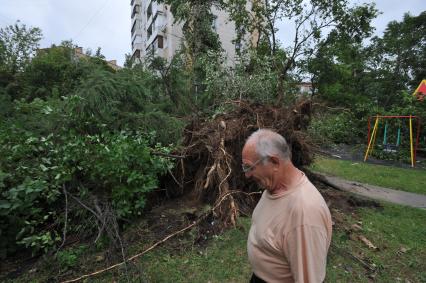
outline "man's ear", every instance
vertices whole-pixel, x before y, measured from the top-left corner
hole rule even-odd
[[[281,160],[277,157],[275,156],[269,156],[269,159],[272,164],[277,166],[280,165]]]

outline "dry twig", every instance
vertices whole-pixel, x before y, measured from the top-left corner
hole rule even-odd
[[[348,255],[349,256],[353,259],[354,259],[359,262],[362,266],[372,272],[375,272],[376,270],[376,268],[372,266],[360,258],[345,250],[341,248],[336,246],[336,245],[332,243],[331,245],[333,248],[334,249],[338,251],[342,254]]]
[[[169,174],[170,174],[172,178],[179,187],[180,188],[182,189],[183,188],[183,184],[179,183],[175,176],[174,176],[172,172],[169,168],[167,169]]]

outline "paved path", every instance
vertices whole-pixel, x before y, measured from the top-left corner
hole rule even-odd
[[[372,185],[365,184],[354,181],[349,181],[336,177],[325,175],[321,173],[315,172],[324,182],[333,187],[349,192],[371,198],[375,199],[389,202],[397,204],[426,209],[426,195],[412,193],[396,190],[390,189]]]

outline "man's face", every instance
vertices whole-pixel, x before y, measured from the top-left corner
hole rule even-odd
[[[244,175],[248,178],[251,178],[261,187],[268,190],[272,190],[274,187],[274,174],[273,165],[269,162],[268,158],[262,161],[255,151],[255,146],[252,144],[246,144],[243,149],[242,154],[242,165],[247,169]]]

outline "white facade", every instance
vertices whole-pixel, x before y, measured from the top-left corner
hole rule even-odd
[[[298,89],[300,94],[311,94],[313,90],[313,88],[312,83],[308,82],[300,82],[302,83],[298,83],[296,86]]]
[[[174,24],[174,19],[168,5],[164,4],[159,4],[154,0],[131,0],[131,12],[132,26],[131,30],[132,48],[132,58],[134,62],[141,62],[149,54],[162,57],[170,61],[174,54],[180,47],[183,41],[182,23]],[[216,18],[212,26],[219,36],[222,47],[225,51],[227,58],[228,65],[233,65],[235,60],[236,53],[235,46],[232,42],[236,38],[235,24],[229,18],[226,12],[213,8],[212,11]]]

